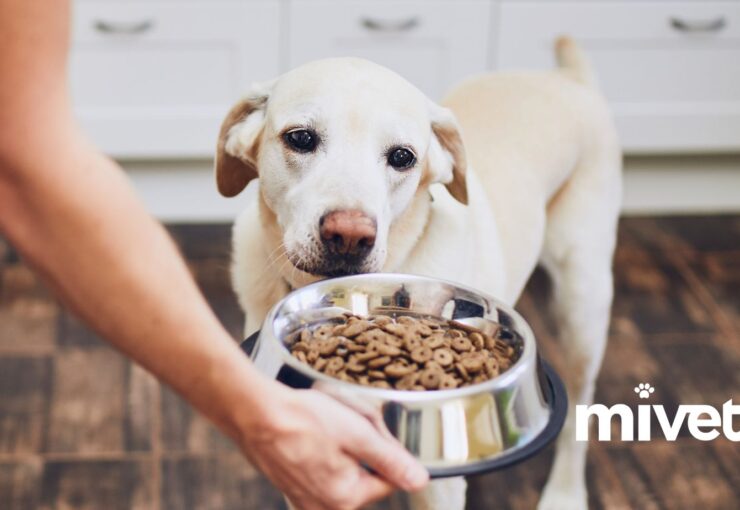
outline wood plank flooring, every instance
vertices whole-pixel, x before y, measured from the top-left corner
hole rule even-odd
[[[235,451],[235,447],[182,400],[102,342],[59,305],[8,244],[0,238],[0,510],[10,509],[285,509],[277,491]],[[603,404],[637,403],[632,387],[643,381],[656,386],[655,398],[671,413],[681,404],[702,403],[718,406],[731,397],[740,402],[740,216],[633,218],[622,220],[615,266],[616,292],[609,344],[595,399]],[[648,443],[591,443],[587,472],[592,509],[740,509],[740,445],[723,439],[703,443],[690,436],[684,427],[675,443],[659,440]],[[236,339],[240,335],[242,316],[228,284],[229,226],[180,225],[169,227],[211,305]],[[534,509],[553,455],[548,451],[507,471],[470,478],[468,509]],[[553,324],[547,313],[548,279],[536,272],[518,306],[536,332],[544,355],[558,367],[561,363]],[[399,510],[405,507],[398,496],[373,508]],[[740,417],[733,426],[740,429]]]

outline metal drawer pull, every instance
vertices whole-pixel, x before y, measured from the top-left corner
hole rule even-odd
[[[102,33],[109,34],[127,34],[131,35],[136,34],[140,34],[149,31],[154,25],[154,21],[150,20],[146,20],[138,22],[128,23],[122,23],[110,22],[102,20],[96,20],[94,23],[94,28]]]
[[[670,23],[673,28],[683,32],[717,32],[723,29],[727,23],[724,16],[719,17],[711,20],[689,21],[674,17],[670,17]]]
[[[369,30],[380,32],[405,32],[411,30],[419,25],[419,20],[417,17],[413,17],[402,20],[386,20],[364,17],[361,21],[362,26]]]

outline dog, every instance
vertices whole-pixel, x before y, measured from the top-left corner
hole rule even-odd
[[[458,85],[439,106],[396,73],[368,61],[352,58],[330,59],[308,63],[268,83],[257,85],[229,111],[220,129],[215,166],[217,188],[224,197],[236,196],[259,176],[257,197],[236,220],[233,231],[233,286],[246,316],[245,335],[257,330],[270,307],[291,290],[326,277],[371,272],[415,273],[460,282],[514,304],[536,265],[542,265],[553,281],[553,303],[561,340],[571,408],[557,443],[553,467],[539,504],[540,509],[587,509],[585,475],[586,443],[575,443],[574,405],[590,403],[606,344],[613,290],[612,265],[621,195],[621,150],[613,122],[586,56],[572,39],[563,36],[554,43],[558,67],[552,71],[496,73],[473,77]],[[415,510],[463,510],[467,485],[461,477],[432,482],[427,489],[409,498]]]

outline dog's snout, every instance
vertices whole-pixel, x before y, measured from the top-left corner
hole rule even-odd
[[[322,241],[330,253],[338,255],[362,257],[368,254],[374,245],[377,231],[375,220],[359,210],[337,210],[322,216],[319,223],[319,229]]]

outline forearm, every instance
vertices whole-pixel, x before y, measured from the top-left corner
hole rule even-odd
[[[233,414],[234,410],[258,406],[259,386],[265,384],[216,319],[201,296],[173,244],[161,226],[151,219],[133,194],[125,177],[116,165],[92,149],[70,129],[59,129],[31,142],[43,143],[43,150],[23,150],[5,157],[0,170],[0,229],[57,292],[61,299],[105,338],[183,394],[197,407],[231,433],[242,417]]]

